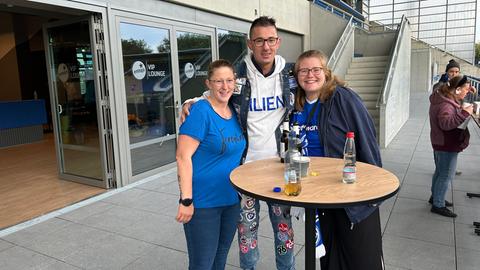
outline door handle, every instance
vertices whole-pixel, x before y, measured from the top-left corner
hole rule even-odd
[[[58,112],[58,114],[62,114],[63,110],[62,105],[58,104],[57,106]]]

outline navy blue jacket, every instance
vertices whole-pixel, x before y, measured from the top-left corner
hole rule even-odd
[[[343,150],[345,142],[345,134],[349,131],[355,132],[356,159],[359,161],[382,167],[379,147],[376,138],[374,123],[360,97],[353,91],[344,87],[337,86],[331,97],[324,102],[321,108],[321,113],[317,124],[319,128],[319,135],[323,144],[325,156],[335,158],[343,158]],[[347,215],[352,223],[357,223],[370,215],[379,206],[375,205],[363,205],[361,206],[349,207],[345,208]]]

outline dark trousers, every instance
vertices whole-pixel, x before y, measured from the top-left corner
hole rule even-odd
[[[352,225],[344,209],[327,209],[325,210],[320,210],[320,220],[322,236],[326,250],[326,255],[320,259],[321,267],[322,270],[383,270],[383,257],[380,218],[378,209],[365,219],[359,223]]]

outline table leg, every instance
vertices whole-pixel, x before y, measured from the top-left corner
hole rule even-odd
[[[315,222],[316,214],[315,216],[316,208],[305,208],[305,270],[315,270],[316,265],[315,250]]]

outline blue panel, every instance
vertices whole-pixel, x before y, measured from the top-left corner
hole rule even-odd
[[[38,125],[42,124],[47,123],[47,118],[45,106],[45,101],[41,99],[39,100],[34,100],[12,101],[0,102],[0,129],[14,128],[30,126]]]

